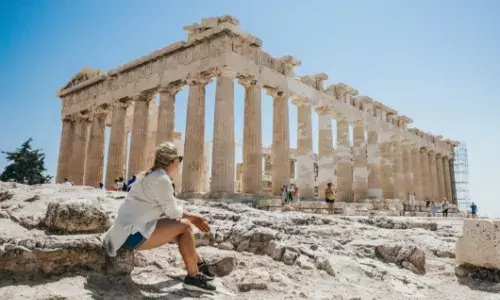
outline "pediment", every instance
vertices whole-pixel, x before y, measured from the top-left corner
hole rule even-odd
[[[104,72],[100,70],[88,68],[83,68],[83,69],[73,76],[68,83],[64,85],[61,89],[61,91],[68,89],[88,80],[89,80],[95,77],[101,76],[105,73]]]

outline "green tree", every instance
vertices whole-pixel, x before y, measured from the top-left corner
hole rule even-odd
[[[8,152],[2,151],[8,161],[11,162],[4,170],[4,172],[0,174],[0,181],[12,181],[25,184],[39,184],[44,183],[52,178],[52,176],[42,174],[46,171],[44,164],[45,154],[39,149],[32,149],[31,144],[34,139],[30,138],[23,143],[21,147],[12,152]]]

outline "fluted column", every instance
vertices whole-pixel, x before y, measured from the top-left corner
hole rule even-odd
[[[249,78],[244,79],[240,79],[239,83],[245,87],[244,118],[243,141],[243,158],[242,189],[243,193],[260,194],[262,186],[262,135],[261,96],[261,89],[255,80]]]
[[[331,117],[326,110],[317,109],[318,117],[318,162],[317,160],[318,168],[318,198],[322,200],[326,197],[324,192],[329,182],[331,182],[335,188],[337,185],[337,179],[335,175],[334,155],[332,131],[332,122]]]
[[[431,174],[430,169],[429,156],[428,152],[426,148],[421,148],[421,160],[422,180],[423,200],[431,200],[432,194]]]
[[[160,102],[159,106],[156,136],[156,145],[158,145],[165,141],[173,141],[173,136],[175,120],[175,96],[182,88],[181,84],[169,84],[169,85],[160,89],[159,94],[159,98]]]
[[[102,180],[103,176],[104,154],[105,138],[106,116],[108,111],[100,108],[93,113],[90,131],[88,151],[86,161],[84,185],[98,187]]]
[[[408,200],[409,200],[408,193],[415,193],[414,175],[413,171],[412,162],[412,155],[410,145],[409,143],[405,141],[402,145],[403,168],[404,177],[405,183],[405,198],[402,198]]]
[[[383,198],[381,179],[382,174],[381,167],[381,160],[379,146],[379,137],[378,132],[373,130],[369,130],[367,134],[368,141],[367,141],[368,179],[368,196],[371,201],[377,199],[379,200]]]
[[[74,135],[75,125],[74,121],[69,117],[65,117],[62,121],[62,131],[61,136],[59,153],[57,170],[56,183],[60,183],[63,182],[64,178],[70,178],[70,169],[71,160]]]
[[[192,77],[188,79],[189,91],[189,97],[188,102],[186,123],[184,153],[183,169],[182,174],[182,193],[203,193],[204,151],[204,139],[205,117],[205,86],[210,81],[209,77],[199,77]]]
[[[235,73],[222,70],[217,75],[214,116],[213,148],[212,155],[211,182],[211,192],[216,194],[223,193],[234,193],[235,169],[235,152],[234,129],[234,83]]]
[[[446,191],[444,174],[443,165],[443,161],[440,153],[435,156],[436,160],[437,176],[438,183],[437,187],[438,187],[438,199],[439,203],[445,201],[443,200],[446,196]]]
[[[352,157],[350,145],[349,127],[349,123],[343,119],[339,119],[337,122],[337,146],[335,150],[335,158],[337,174],[337,199],[343,202],[348,201],[352,201]]]
[[[456,187],[455,175],[454,168],[454,158],[451,158],[449,161],[450,174],[451,180],[452,201],[453,204],[458,204],[457,194]]]
[[[312,109],[310,105],[302,99],[294,99],[293,102],[297,106],[298,110],[297,143],[297,148],[296,165],[294,165],[294,169],[296,176],[296,183],[299,189],[301,197],[305,197],[310,198],[314,196],[314,165],[312,133]]]
[[[437,173],[436,159],[436,155],[434,150],[431,150],[428,152],[429,156],[428,158],[429,160],[430,175],[431,191],[432,196],[431,200],[438,201],[439,196],[439,192],[438,183],[439,185]]]
[[[87,143],[88,131],[88,127],[89,121],[87,115],[78,115],[76,118],[74,136],[72,150],[70,176],[69,180],[73,182],[76,185],[82,185],[84,177],[85,171],[85,164]]]
[[[290,157],[289,134],[289,120],[288,97],[281,91],[269,90],[268,93],[273,96],[273,130],[272,157],[272,191],[274,195],[280,195],[280,188],[284,185],[288,185],[290,181],[290,171],[289,167]]]
[[[452,197],[451,177],[449,165],[449,160],[447,156],[445,156],[444,155],[442,165],[443,163],[443,174],[445,186],[445,196],[450,204],[451,202],[452,204]]]
[[[395,195],[394,190],[394,180],[393,163],[391,149],[391,140],[394,133],[388,132],[381,132],[379,137],[380,139],[380,145],[381,167],[381,173],[382,171],[381,182],[384,199],[394,199]]]
[[[111,123],[110,138],[108,149],[106,177],[106,187],[108,187],[114,183],[114,179],[125,176],[126,145],[127,137],[125,127],[126,109],[131,104],[130,100],[126,102],[115,102],[113,105],[112,119]]]
[[[402,150],[401,145],[401,141],[399,136],[394,136],[392,143],[392,157],[393,161],[394,179],[394,194],[396,199],[401,199],[401,200],[405,199],[405,177],[403,165]]]
[[[130,177],[143,171],[145,171],[146,155],[148,131],[148,119],[149,103],[152,97],[151,93],[145,93],[133,98],[135,102],[134,107],[133,119],[131,135],[130,146],[128,170],[128,176]]]
[[[365,142],[365,130],[363,122],[357,122],[354,124],[353,133],[354,140],[353,143],[354,148],[353,165],[353,181],[354,201],[356,202],[363,201],[368,199],[368,175],[369,175],[367,167],[367,148]]]
[[[419,147],[414,147],[411,149],[412,163],[413,177],[414,185],[413,183],[414,188],[413,190],[415,193],[415,198],[420,201],[424,200],[423,184],[422,181],[423,181],[422,174],[422,167],[420,149]]]

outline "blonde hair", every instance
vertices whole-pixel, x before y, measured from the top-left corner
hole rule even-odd
[[[157,146],[155,153],[155,157],[153,167],[146,173],[148,174],[154,170],[159,169],[166,169],[175,159],[179,157],[177,148],[174,143],[170,141],[166,141]]]

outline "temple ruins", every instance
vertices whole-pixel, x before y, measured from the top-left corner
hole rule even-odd
[[[408,200],[408,193],[415,193],[416,201],[433,200],[440,202],[446,197],[452,203],[453,149],[459,143],[411,126],[412,119],[367,96],[360,96],[357,90],[343,83],[332,84],[325,87],[323,83],[329,77],[323,73],[298,77],[293,70],[302,62],[291,56],[276,58],[263,51],[261,40],[240,29],[238,20],[230,16],[203,19],[201,22],[184,27],[188,35],[186,41],[180,41],[106,72],[84,68],[56,93],[62,100],[62,129],[56,181],[61,182],[66,176],[76,184],[95,186],[105,178],[106,187],[117,177],[135,174],[146,169],[152,162],[155,146],[164,140],[176,140],[184,157],[181,174],[175,182],[183,197],[196,197],[204,194],[214,198],[233,196],[236,190],[245,195],[263,195],[263,182],[269,182],[264,187],[277,196],[283,185],[292,183],[288,100],[298,107],[297,149],[294,154],[295,168],[293,182],[298,186],[302,197],[315,198],[315,185],[322,200],[326,184],[331,181],[337,190],[336,201],[365,203],[387,199]],[[245,88],[244,109],[243,163],[237,167],[235,160],[234,123],[234,92],[235,80]],[[216,80],[214,128],[212,146],[209,150],[204,140],[205,116],[205,85]],[[262,138],[261,93],[262,88],[273,98],[272,146],[263,149]],[[174,130],[176,92],[187,86],[189,92],[184,142]],[[318,155],[313,154],[312,113],[318,114]],[[106,125],[110,127],[109,153],[104,153]],[[336,146],[334,151],[332,133],[332,120],[337,122]],[[129,159],[126,153],[127,135],[131,131]],[[155,93],[159,93],[160,103],[158,109],[152,100]],[[107,158],[106,174],[103,174],[105,154]],[[354,132],[351,146],[350,126]],[[208,172],[210,180],[207,190]]]

